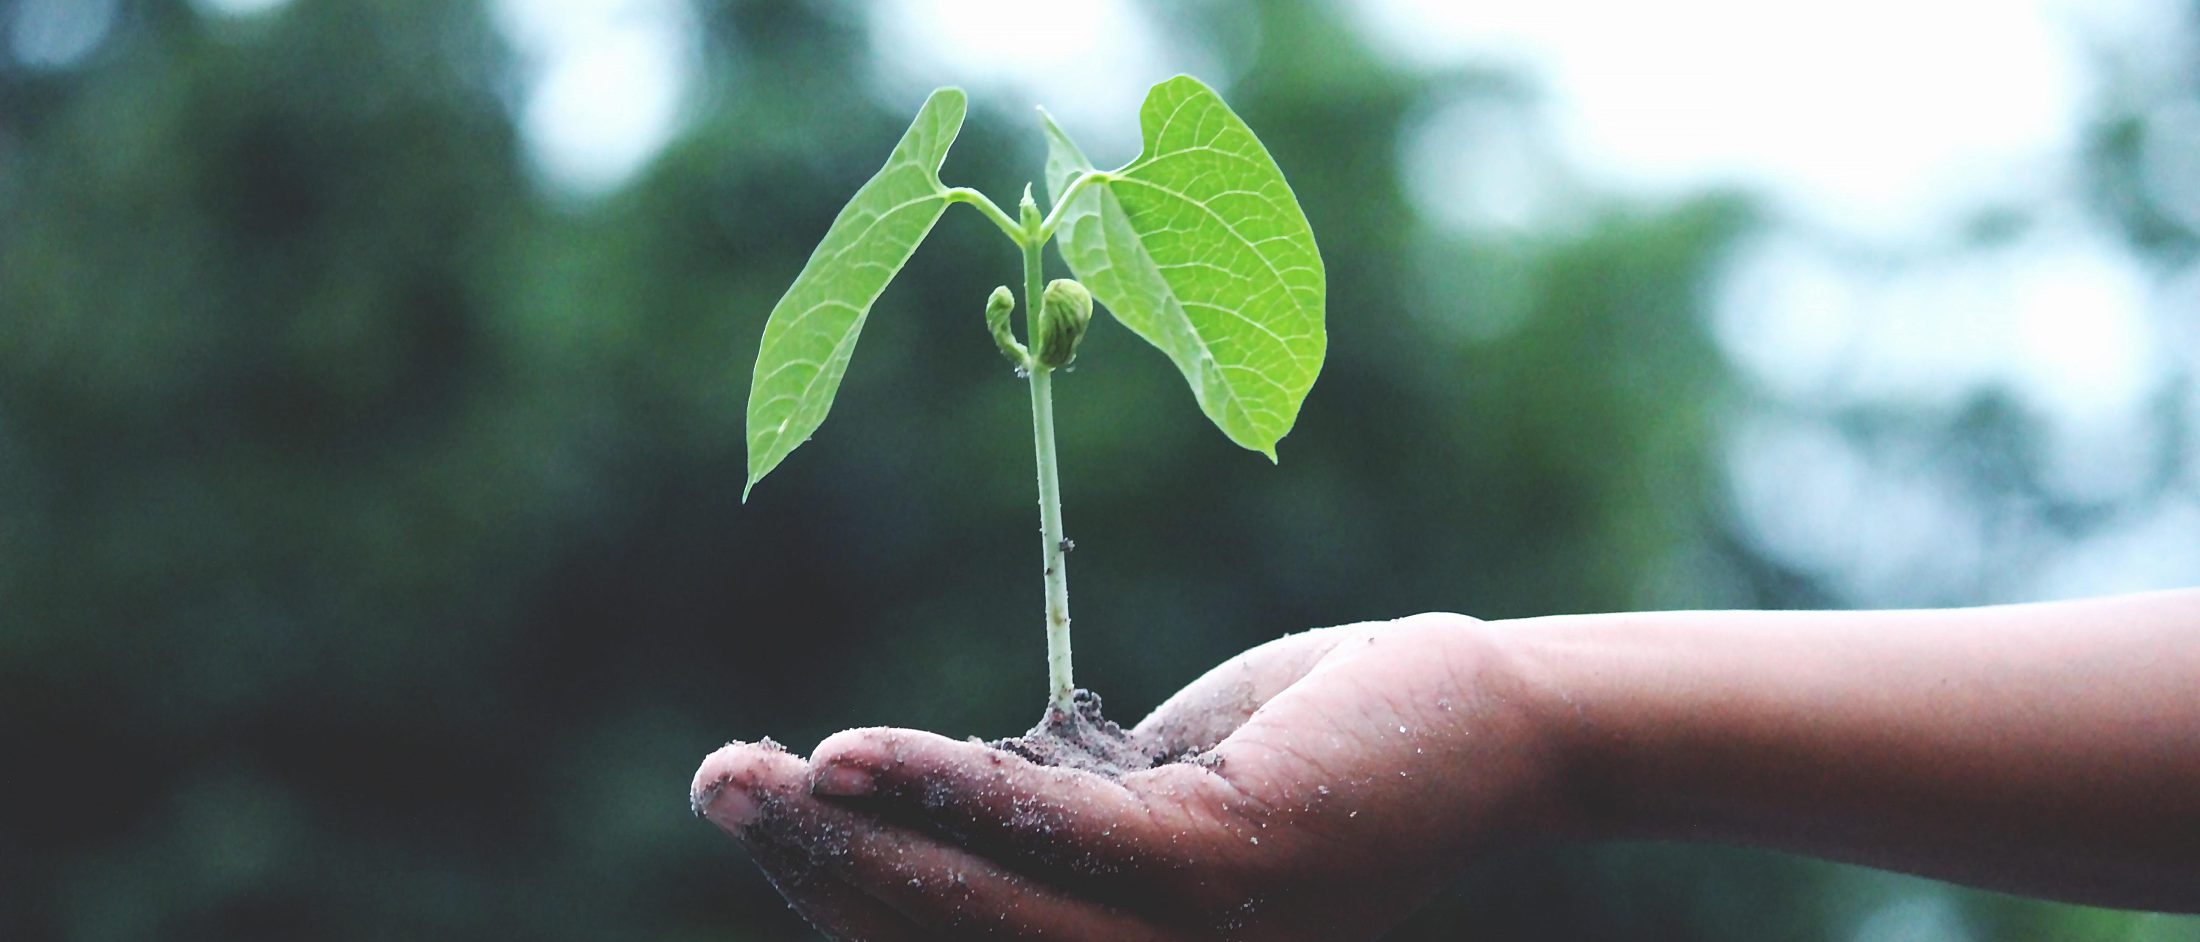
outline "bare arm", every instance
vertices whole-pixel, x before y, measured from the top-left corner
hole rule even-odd
[[[1571,760],[1569,774],[1590,834],[1733,842],[1810,854],[2026,894],[2111,906],[2200,911],[2200,591],[2189,590],[2074,602],[1937,611],[1664,613],[1535,619],[1503,626],[1517,660]]]

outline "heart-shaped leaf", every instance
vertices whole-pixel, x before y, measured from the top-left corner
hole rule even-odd
[[[1144,148],[1139,158],[1078,193],[1062,213],[1056,230],[1062,255],[1076,275],[1118,320],[1168,355],[1184,375],[1204,413],[1233,441],[1275,459],[1275,445],[1291,428],[1325,358],[1325,273],[1309,224],[1277,165],[1247,125],[1209,87],[1187,75],[1154,85],[1140,111]],[[1049,117],[1048,187],[1057,201],[1077,176],[1094,167]]]

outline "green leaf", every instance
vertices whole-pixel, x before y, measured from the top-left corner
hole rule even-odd
[[[966,97],[960,89],[942,87],[928,98],[882,169],[864,184],[840,212],[792,285],[768,316],[753,377],[747,411],[749,471],[743,497],[819,427],[827,414],[871,306],[949,206],[948,193],[937,172],[965,117]]]
[[[1144,149],[1136,160],[1079,193],[1062,212],[1057,230],[1061,253],[1075,274],[1118,320],[1169,356],[1185,376],[1203,412],[1233,441],[1276,460],[1275,445],[1291,428],[1325,357],[1325,273],[1309,224],[1277,165],[1249,128],[1212,89],[1187,75],[1154,85],[1141,110]],[[1094,168],[1049,117],[1048,187],[1057,201],[1075,177]]]

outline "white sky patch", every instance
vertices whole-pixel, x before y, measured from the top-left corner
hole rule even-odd
[[[193,0],[194,5],[206,12],[218,15],[236,17],[249,17],[266,13],[288,4],[292,0]]]
[[[1889,267],[1841,257],[1797,235],[1772,234],[1741,251],[1714,307],[1714,333],[1735,361],[1774,394],[1796,403],[1899,402],[1948,406],[1986,387],[2004,387],[2051,420],[2071,424],[2109,420],[2136,411],[2164,379],[2169,365],[2161,349],[2148,274],[2119,246],[2091,233],[2053,232],[2029,236],[2010,245]]]
[[[2200,272],[2160,278],[2081,210],[2083,136],[2112,75],[2119,93],[2169,102],[2149,113],[2140,177],[2156,207],[2181,224],[2200,228],[2200,107],[2189,103],[2189,11],[2173,0],[1867,0],[1830,6],[1694,0],[1635,6],[1575,0],[1493,4],[1432,0],[1361,0],[1362,19],[1376,40],[1426,66],[1465,65],[1514,70],[1537,82],[1545,136],[1491,119],[1479,103],[1434,102],[1402,143],[1403,172],[1434,223],[1470,232],[1569,225],[1568,179],[1583,193],[1668,196],[1738,185],[1769,200],[1774,222],[1737,251],[1712,300],[1712,327],[1722,347],[1774,404],[1729,437],[1726,468],[1737,523],[1770,555],[1815,574],[1864,605],[1943,604],[1980,590],[2066,597],[2191,583],[2200,573],[2200,505],[2146,496],[2165,450],[2151,405],[2200,350]],[[2003,390],[2045,425],[2037,471],[2052,497],[2097,506],[2144,506],[2074,543],[2026,521],[1986,518],[1962,479],[1921,441],[1860,447],[1824,418],[1850,405],[1949,410],[1984,390]],[[1962,240],[1967,219],[2011,208],[2033,222],[2009,242],[1975,245]],[[1944,913],[1878,913],[1864,935],[1891,935],[1895,923],[1937,923]],[[2200,402],[2199,378],[2184,393]]]
[[[1929,461],[1862,453],[1831,428],[1812,419],[1764,415],[1752,418],[1728,439],[1727,476],[1737,521],[1756,543],[1774,557],[1800,569],[1835,580],[1836,586],[1879,605],[1935,604],[1945,600],[1919,595],[1919,591],[1965,582],[1981,565],[1984,549],[1977,537],[1982,525],[1975,510],[1932,473]]]
[[[1493,96],[1476,96],[1436,104],[1425,113],[1408,119],[1403,151],[1403,174],[1418,196],[1419,208],[1442,224],[1461,231],[1490,233],[1540,231],[1571,220],[1580,205],[1577,182],[1570,177],[1532,104]]]
[[[1975,937],[1962,910],[1947,896],[1938,892],[1897,898],[1876,908],[1858,923],[1851,935],[1853,942],[1968,942]]]
[[[680,129],[684,105],[700,62],[692,11],[684,0],[496,0],[495,20],[519,55],[526,91],[519,108],[519,127],[536,170],[553,189],[585,198],[617,189],[645,166]]]
[[[2169,443],[2157,434],[2157,426],[2149,409],[2133,409],[2126,413],[2083,424],[2064,423],[2050,428],[2041,443],[2041,485],[2059,499],[2098,506],[2143,499],[2167,453]]]
[[[1127,0],[1085,0],[1037,5],[1021,0],[892,0],[871,5],[872,44],[884,82],[899,90],[923,92],[942,85],[964,86],[972,92],[973,108],[1014,109],[1013,117],[1039,125],[1029,106],[1045,107],[1098,165],[1112,166],[1136,155],[1138,109],[1149,86],[1182,71],[1204,75],[1199,63],[1181,61],[1144,13]]]
[[[7,13],[5,25],[8,52],[16,61],[37,69],[59,69],[73,65],[96,48],[111,29],[116,13],[116,0],[26,0]]]
[[[2157,306],[2167,327],[2164,343],[2174,349],[2200,352],[2200,260],[2192,260],[2163,280],[2157,291]],[[2183,406],[2188,416],[2200,416],[2200,353],[2188,353],[2185,361],[2188,369],[2183,379]],[[2200,435],[2187,435],[2185,442],[2185,486],[2189,493],[2200,497]]]
[[[1519,68],[1542,81],[1567,158],[1595,178],[1627,191],[1674,192],[1730,183],[1758,188],[1806,222],[1873,238],[1903,237],[1947,223],[1958,212],[1988,201],[2031,198],[2072,171],[2082,107],[2091,93],[2085,35],[2127,28],[2148,0],[2088,5],[2072,0],[1866,0],[1834,5],[1763,4],[1746,0],[1677,0],[1656,4],[1614,4],[1585,0],[1547,0],[1537,3],[1460,3],[1455,0],[1362,0],[1362,19],[1379,42],[1425,64],[1478,63]]]
[[[2176,587],[2200,581],[2200,500],[2175,494],[2128,504],[2121,517],[2071,542],[2038,542],[2045,534],[2030,524],[1987,514],[1965,497],[1962,476],[1942,466],[1927,442],[1896,453],[1867,452],[1815,417],[1761,414],[1748,418],[1726,442],[1727,477],[1736,523],[1772,558],[1821,578],[1851,601],[1875,606],[1940,605],[1961,600],[2011,602],[2080,597]],[[2153,455],[2084,453],[2088,441],[2049,442],[2058,454],[2096,463],[2109,480],[2128,482],[2133,465],[2148,468]],[[2129,445],[2149,447],[2160,443],[2124,430],[2086,429]],[[2134,494],[2065,494],[2069,497],[2129,500]],[[2070,479],[2050,467],[2050,486]]]
[[[2082,541],[2051,563],[2037,581],[2033,599],[2048,600],[2187,587],[2200,581],[2200,504],[2190,499],[2173,499],[2151,506]]]
[[[2200,104],[2187,98],[2168,102],[2149,115],[2141,155],[2141,173],[2156,208],[2187,229],[2200,232]]]

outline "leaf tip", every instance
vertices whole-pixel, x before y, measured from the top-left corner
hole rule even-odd
[[[958,129],[967,114],[967,94],[958,86],[942,86],[933,91],[920,108],[920,115],[933,112],[935,108],[943,109],[952,115],[948,122]],[[952,133],[948,139],[952,141]]]
[[[1152,89],[1157,90],[1169,86],[1187,83],[1198,88],[1213,93],[1213,88],[1199,78],[1188,73],[1178,73],[1154,85]]]
[[[751,445],[751,453],[744,485],[741,492],[741,502],[745,505],[758,484],[775,469],[784,458],[784,453],[773,458],[771,450],[759,449],[752,438]]]

